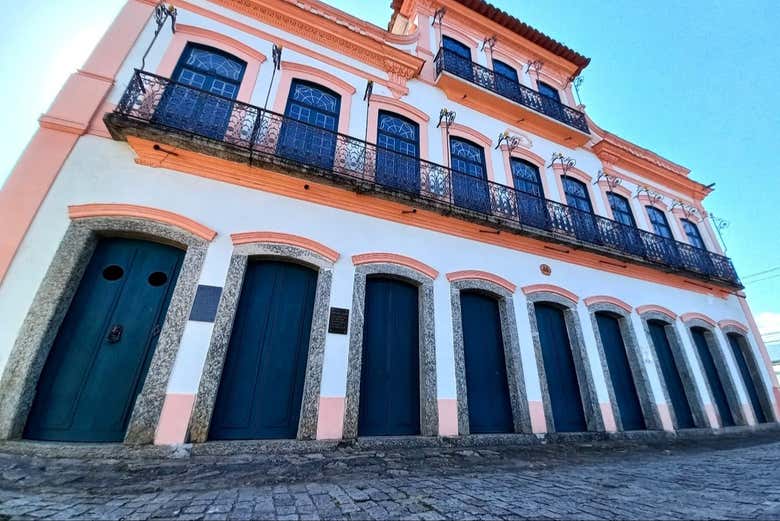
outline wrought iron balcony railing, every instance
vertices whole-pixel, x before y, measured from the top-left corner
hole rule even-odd
[[[205,141],[226,150],[232,150],[250,162],[275,166],[286,171],[317,175],[338,183],[354,183],[393,196],[415,201],[468,218],[504,228],[655,265],[667,270],[688,272],[702,278],[739,286],[739,280],[730,260],[726,257],[670,239],[550,200],[540,198],[504,185],[491,182],[443,166],[330,131],[266,110],[181,84],[153,74],[137,71],[113,114],[105,119],[114,133],[120,124],[125,128],[150,129],[158,135],[175,134],[196,137],[199,143]]]
[[[544,95],[509,78],[501,75],[481,65],[474,63],[452,51],[441,47],[435,58],[435,65],[437,77],[443,72],[447,72],[476,85],[484,88],[534,111],[554,119],[583,132],[590,133],[584,114],[577,110],[567,106],[555,99]]]

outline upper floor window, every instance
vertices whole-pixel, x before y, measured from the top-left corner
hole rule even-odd
[[[537,80],[537,85],[539,93],[542,95],[560,102],[560,96],[558,90],[551,86],[543,82]]]
[[[386,111],[380,111],[378,117],[376,167],[376,179],[377,183],[410,192],[419,193],[420,186],[419,163],[419,126],[414,122],[402,116]]]
[[[691,221],[687,219],[681,219],[681,222],[689,242],[693,246],[702,249],[706,249],[706,247],[703,240],[697,225]]]
[[[591,203],[587,186],[582,182],[576,179],[566,176],[562,176],[562,182],[566,199],[568,205],[584,212],[593,213],[593,209]]]
[[[537,166],[522,159],[515,158],[511,158],[510,164],[511,168],[514,187],[518,190],[531,195],[541,198],[545,196],[543,190],[539,170]]]
[[[512,67],[503,62],[493,59],[493,69],[495,73],[503,77],[516,83],[519,81],[517,71]]]
[[[216,139],[222,139],[228,130],[234,100],[237,96],[247,63],[224,52],[205,46],[189,43],[185,48],[172,74],[172,79],[176,84],[165,90],[155,112],[155,120],[167,126],[192,132]],[[218,96],[205,96],[200,90],[208,92]]]
[[[450,137],[450,150],[452,173],[453,202],[458,206],[484,213],[490,213],[491,209],[484,148],[467,140],[457,137]]]
[[[445,50],[450,51],[460,57],[471,61],[471,52],[470,47],[452,38],[447,36],[442,36],[442,44]]]
[[[281,155],[304,163],[328,168],[333,165],[341,99],[339,95],[331,90],[316,84],[297,79],[292,81],[285,111],[285,120],[280,133],[278,149]]]
[[[656,234],[669,239],[673,239],[673,235],[670,227],[664,212],[661,210],[652,206],[645,206],[651,223]]]
[[[615,220],[623,224],[630,226],[635,227],[635,220],[628,199],[612,192],[608,192],[607,197]]]

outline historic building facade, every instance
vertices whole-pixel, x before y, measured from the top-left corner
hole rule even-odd
[[[67,81],[0,193],[0,370],[0,439],[174,444],[247,439],[349,439],[372,436],[460,436],[491,433],[674,431],[752,426],[778,421],[778,385],[730,259],[724,257],[701,202],[712,189],[691,179],[688,170],[598,127],[575,101],[571,86],[590,60],[481,0],[394,0],[389,30],[380,29],[316,0],[179,0],[173,9],[147,0],[129,0],[87,62]]]

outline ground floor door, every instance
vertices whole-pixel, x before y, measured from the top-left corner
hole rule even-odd
[[[658,321],[650,321],[648,325],[651,337],[661,371],[661,375],[664,381],[671,402],[671,406],[675,414],[678,429],[693,428],[695,426],[690,405],[686,395],[680,372],[674,357],[666,331],[666,324]]]
[[[513,417],[508,385],[504,347],[498,303],[496,299],[476,292],[461,292],[461,307],[469,425],[470,433],[508,433],[514,431]]]
[[[24,432],[25,438],[42,440],[91,442],[117,442],[123,440],[136,398],[143,385],[179,272],[184,252],[173,247],[139,240],[106,238],[99,241],[57,334],[39,379],[35,397]]]
[[[317,271],[300,265],[285,262],[262,260],[250,260],[247,267],[210,427],[209,439],[270,439],[293,438],[297,435],[306,369],[317,276]]]
[[[587,430],[582,400],[569,337],[566,327],[564,312],[560,309],[554,306],[546,304],[536,304],[535,311],[543,360],[554,424],[556,432],[582,432]]]
[[[646,428],[637,390],[627,355],[625,343],[621,332],[619,319],[607,313],[596,313],[596,318],[609,373],[622,424],[623,430],[642,430]]]
[[[739,369],[741,376],[746,388],[756,419],[758,423],[767,423],[767,419],[762,408],[759,398],[759,390],[763,384],[761,381],[755,381],[748,366],[747,357],[752,355],[747,349],[743,351],[741,343],[745,341],[745,347],[748,347],[744,338],[730,332],[727,337]]]
[[[394,279],[369,277],[366,284],[358,431],[359,436],[415,435],[420,433],[419,336],[418,290],[416,286]]]
[[[720,415],[722,426],[734,426],[735,422],[727,401],[726,392],[722,381],[719,375],[711,352],[710,347],[705,335],[705,330],[701,328],[692,328],[691,332],[697,352],[704,368],[704,372],[713,396],[713,399]]]

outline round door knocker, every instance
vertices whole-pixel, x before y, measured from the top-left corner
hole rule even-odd
[[[549,265],[545,264],[541,264],[540,266],[540,270],[542,274],[546,276],[550,276],[552,271],[551,267]]]

